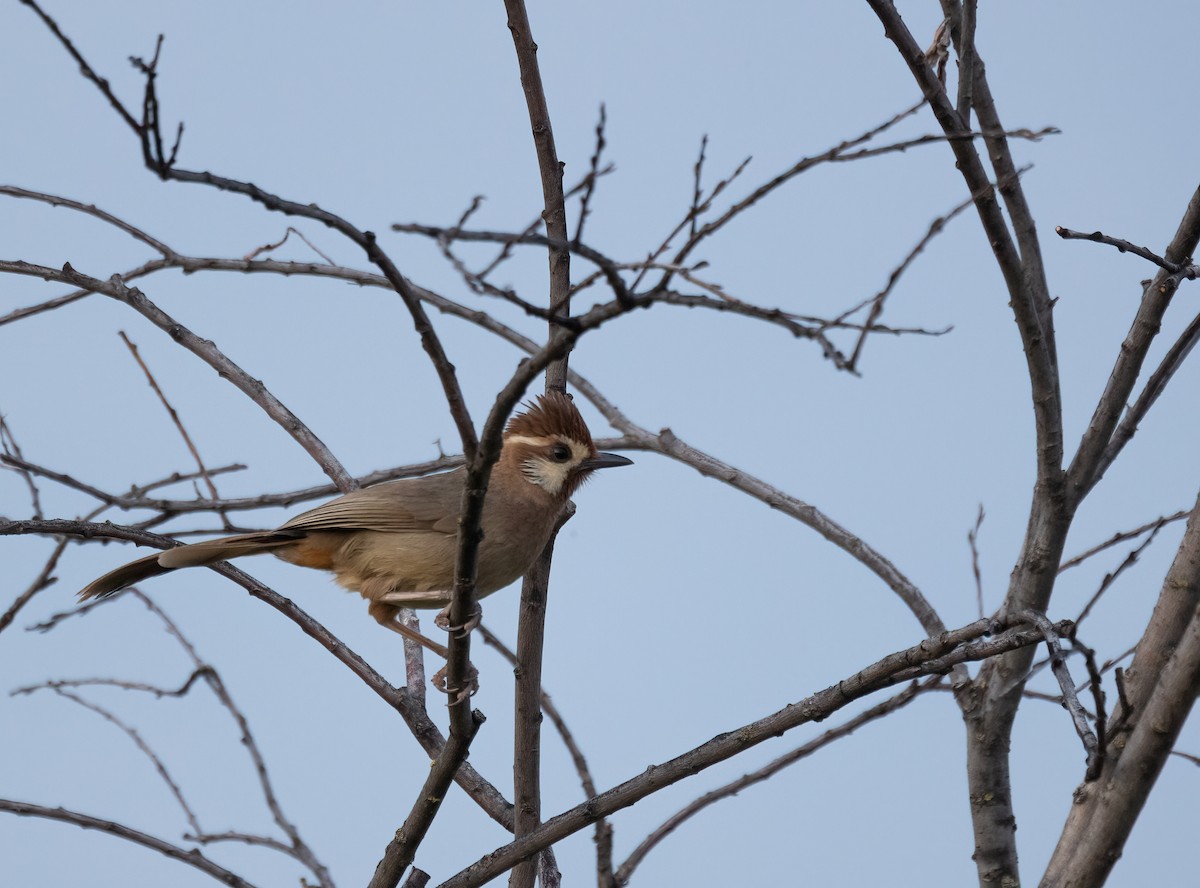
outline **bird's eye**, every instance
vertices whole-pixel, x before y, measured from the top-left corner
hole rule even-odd
[[[565,462],[571,457],[571,449],[564,444],[560,443],[553,446],[551,453],[554,460],[560,462]]]

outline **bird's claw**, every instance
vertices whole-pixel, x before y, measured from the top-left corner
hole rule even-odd
[[[430,681],[435,688],[451,697],[446,706],[453,706],[472,696],[479,690],[478,671],[472,664],[468,663],[466,675],[461,688],[448,688],[447,683],[447,671],[448,665],[443,666],[432,677]]]
[[[435,624],[442,630],[452,633],[458,638],[464,638],[472,631],[480,625],[482,617],[482,607],[476,602],[472,613],[463,624],[455,626],[450,624],[450,606],[448,605],[437,614],[434,619]]]

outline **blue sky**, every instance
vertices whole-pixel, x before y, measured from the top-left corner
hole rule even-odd
[[[1023,534],[1034,468],[1028,382],[1004,287],[973,213],[964,213],[928,248],[890,296],[884,323],[954,330],[945,336],[871,339],[858,378],[838,373],[813,345],[752,321],[666,306],[624,318],[583,341],[571,363],[644,428],[670,427],[684,440],[817,506],[891,558],[953,626],[977,616],[966,533],[985,506],[979,545],[986,605],[998,605]],[[166,34],[159,84],[165,122],[186,121],[179,164],[249,181],[299,202],[315,202],[377,233],[405,275],[460,302],[477,302],[429,242],[388,232],[394,221],[450,225],[480,193],[479,227],[522,230],[542,202],[526,113],[501,4],[140,2],[46,5],[124,101],[137,105],[141,81],[126,61]],[[806,528],[679,464],[635,452],[636,466],[589,483],[557,547],[544,682],[581,742],[602,788],[806,695],[921,637],[918,625],[876,577]],[[914,84],[865,3],[680,3],[530,4],[560,156],[569,182],[586,172],[600,103],[607,107],[607,156],[617,167],[597,191],[586,240],[609,255],[632,262],[654,247],[687,210],[699,140],[707,133],[709,187],[752,155],[733,198],[796,162],[877,125],[918,98]],[[1162,250],[1196,185],[1194,124],[1187,110],[1196,12],[1191,5],[985,3],[977,37],[1005,125],[1062,131],[1037,143],[1015,142],[1055,296],[1068,446],[1082,434],[1151,267],[1106,247],[1057,239],[1053,226],[1102,231]],[[961,720],[949,695],[936,694],[691,820],[648,858],[634,879],[644,884],[791,883],[968,883],[973,877]],[[224,497],[321,483],[320,469],[253,404],[124,305],[98,296],[0,329],[0,408],[28,458],[112,491],[190,468],[189,455],[116,333],[134,339],[211,466],[243,461],[249,470],[218,479]],[[364,883],[424,778],[427,760],[390,711],[292,625],[209,572],[191,571],[145,586],[221,672],[249,715],[290,815],[343,885]],[[139,283],[149,297],[265,382],[357,474],[454,451],[454,428],[400,301],[383,291],[319,279],[165,272]],[[10,127],[0,145],[2,182],[96,204],[192,256],[240,256],[281,237],[289,221],[230,194],[158,180],[142,167],[136,141],[28,8],[0,4],[0,90]],[[804,314],[833,315],[876,293],[930,224],[967,196],[946,146],[937,144],[859,162],[818,167],[769,197],[706,246],[707,274],[735,297]],[[83,810],[174,839],[187,827],[169,795],[125,737],[90,713],[47,693],[0,699],[0,796]],[[71,548],[48,589],[0,637],[4,690],[54,678],[108,676],[173,685],[188,664],[151,616],[129,599],[43,635],[22,630],[71,605],[76,588],[135,554],[117,544]],[[1197,486],[1196,366],[1187,364],[1079,515],[1067,553],[1193,503]],[[211,829],[270,829],[234,729],[203,693],[175,702],[95,692],[156,744]],[[53,822],[0,818],[0,857],[14,886],[71,885],[86,858],[88,885],[209,884],[208,878],[120,841]],[[1024,879],[1041,874],[1082,773],[1084,755],[1061,709],[1028,702],[1014,733],[1015,788]],[[0,197],[0,256],[107,277],[152,258],[144,244],[77,212]],[[1109,884],[1175,886],[1190,862],[1196,766],[1172,760]],[[325,577],[261,558],[246,568],[316,616],[396,684],[404,677],[398,642]],[[1106,658],[1136,641],[1182,528],[1172,526],[1110,592],[1083,637]],[[813,726],[691,779],[616,817],[618,858],[681,804],[820,733]],[[434,316],[479,422],[520,355],[465,324]],[[417,860],[438,881],[505,840],[456,790]],[[486,723],[470,761],[504,789],[511,773],[510,669],[476,645]],[[52,541],[0,537],[6,606],[39,573]],[[1071,618],[1125,554],[1119,548],[1064,576],[1049,615]],[[261,850],[224,846],[212,853],[260,885],[293,883],[300,873]],[[582,800],[566,753],[546,735],[546,813]],[[534,302],[544,298],[544,255],[529,250],[499,275]],[[0,314],[63,293],[60,286],[6,276]],[[588,832],[558,848],[567,885],[593,878]],[[517,591],[510,588],[485,601],[485,622],[504,638],[515,638]],[[303,233],[336,262],[367,267],[355,246],[310,223]],[[45,513],[70,518],[93,508],[87,497],[43,483]],[[909,28],[926,43],[940,19],[936,2],[903,5]],[[0,516],[28,516],[24,484],[0,472]],[[1152,362],[1190,319],[1195,294],[1182,290]],[[541,327],[508,306],[480,304],[533,336]],[[895,139],[936,131],[926,111],[896,128]],[[294,512],[263,510],[245,519],[269,527]],[[291,241],[276,256],[313,261],[308,247]],[[1180,747],[1200,753],[1194,722]]]

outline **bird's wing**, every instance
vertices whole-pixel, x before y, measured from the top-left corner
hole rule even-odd
[[[397,533],[427,532],[456,533],[462,487],[465,475],[460,469],[451,472],[418,478],[386,482],[352,492],[297,516],[282,525],[279,530],[368,530]]]

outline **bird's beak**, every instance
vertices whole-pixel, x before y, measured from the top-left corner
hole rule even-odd
[[[595,456],[584,460],[580,465],[581,469],[588,470],[629,465],[634,461],[614,453],[598,452]]]

